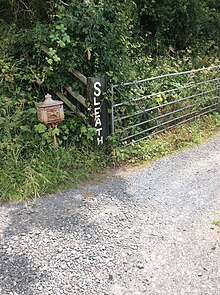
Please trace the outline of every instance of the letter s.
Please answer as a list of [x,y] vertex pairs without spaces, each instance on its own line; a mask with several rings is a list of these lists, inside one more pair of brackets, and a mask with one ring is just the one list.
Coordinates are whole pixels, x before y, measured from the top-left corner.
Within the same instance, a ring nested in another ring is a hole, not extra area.
[[100,86],[101,88],[101,83],[100,82],[96,82],[94,85],[94,90],[95,88],[94,95],[97,97],[101,95],[101,91]]

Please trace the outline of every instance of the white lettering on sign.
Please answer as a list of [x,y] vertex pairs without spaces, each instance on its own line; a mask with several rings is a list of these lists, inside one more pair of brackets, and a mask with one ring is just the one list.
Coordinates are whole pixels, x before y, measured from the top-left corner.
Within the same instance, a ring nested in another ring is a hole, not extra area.
[[101,83],[100,82],[96,82],[94,85],[94,89],[95,89],[94,94],[97,98],[98,97],[101,95],[101,91],[100,86],[101,88]]
[[100,109],[101,111],[100,107],[98,107],[94,109],[94,113],[95,117],[96,118],[100,117]]
[[99,145],[103,144],[103,137],[101,134],[102,129],[101,112],[100,102],[98,98],[101,94],[101,83],[99,82],[95,82],[94,85],[94,96],[93,100],[94,108],[95,122],[96,134],[97,144]]
[[101,137],[101,134],[102,128],[97,128],[96,130],[99,137]]
[[99,106],[101,104],[99,103],[101,102],[97,101],[97,97],[94,96],[94,106]]
[[97,141],[98,145],[103,144],[103,136],[99,137],[98,136]]
[[98,116],[95,120],[95,127],[99,127],[97,126],[101,127],[102,125],[101,120]]

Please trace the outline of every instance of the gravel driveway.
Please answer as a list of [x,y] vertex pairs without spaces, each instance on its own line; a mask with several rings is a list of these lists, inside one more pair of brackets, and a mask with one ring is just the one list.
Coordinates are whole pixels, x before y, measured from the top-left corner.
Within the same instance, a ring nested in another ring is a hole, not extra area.
[[108,176],[105,183],[97,186],[90,186],[43,198],[27,206],[20,204],[8,204],[0,206],[0,295],[14,294],[41,295],[47,294],[58,295],[62,294],[83,295],[143,295],[220,295],[220,227],[212,224],[214,220],[220,220],[220,135],[209,141],[195,148],[166,157],[156,162],[151,166],[134,171],[116,172],[114,176]]

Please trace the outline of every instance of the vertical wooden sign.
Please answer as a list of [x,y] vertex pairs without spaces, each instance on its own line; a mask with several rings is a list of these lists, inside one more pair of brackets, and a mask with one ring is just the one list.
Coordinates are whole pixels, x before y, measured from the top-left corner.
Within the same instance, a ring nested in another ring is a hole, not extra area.
[[88,79],[87,77],[87,90],[88,100],[92,106],[93,112],[93,126],[96,128],[96,132],[95,141],[96,146],[100,146],[106,143],[107,139],[107,137],[109,134],[109,126],[108,105],[107,100],[104,98],[103,93],[106,92],[107,88],[107,82],[106,78],[93,78],[89,77]]

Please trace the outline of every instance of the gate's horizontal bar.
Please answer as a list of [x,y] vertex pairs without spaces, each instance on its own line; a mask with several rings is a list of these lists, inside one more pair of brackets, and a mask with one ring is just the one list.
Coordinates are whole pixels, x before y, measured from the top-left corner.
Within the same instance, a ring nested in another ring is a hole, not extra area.
[[68,69],[69,74],[70,73],[76,78],[84,84],[87,85],[87,77],[85,76],[77,70],[73,69]]
[[[171,93],[175,91],[182,91],[182,90],[194,87],[208,83],[215,82],[220,80],[219,78],[215,78],[215,79],[206,80],[201,82],[189,84],[190,85],[180,87],[158,92],[151,94],[142,96],[136,99],[133,99],[131,102],[133,103],[139,101],[143,99],[150,98],[159,95],[164,94]],[[121,106],[126,105],[127,102],[120,102],[122,103],[118,103],[112,106],[115,108]]]
[[128,136],[124,138],[122,138],[122,141],[126,141],[126,140],[134,137],[138,135],[140,135],[149,131],[153,130],[157,128],[165,125],[176,121],[176,120],[181,119],[188,116],[199,112],[200,111],[204,110],[211,107],[219,105],[219,103],[215,103],[215,104],[210,105],[206,107],[199,109],[201,110],[196,110],[192,112],[188,113],[178,117],[171,120],[166,121],[162,123],[156,125],[147,129],[143,130],[139,132]]
[[73,97],[81,104],[87,109],[88,109],[88,104],[87,106],[86,100],[82,95],[78,94],[77,94],[73,91],[71,86],[64,86],[64,89]]
[[219,110],[218,106],[217,108],[212,109],[208,111],[201,113],[195,116],[189,118],[180,122],[176,123],[175,125],[169,126],[163,129],[150,134],[141,138],[136,140],[132,140],[132,141],[126,144],[125,145],[125,146],[130,145],[133,143],[136,143],[140,141],[154,136],[170,129],[174,127],[175,126],[177,126],[187,122],[204,115],[207,114],[211,113],[215,111]]
[[220,65],[216,65],[218,66],[212,66],[204,68],[197,69],[193,70],[184,71],[180,72],[167,74],[158,76],[145,79],[141,80],[137,80],[133,82],[131,82],[119,84],[112,85],[113,88],[121,86],[124,86],[133,85],[145,82],[156,80],[162,78],[174,76],[187,74],[194,73],[201,71],[209,70],[214,69],[220,68]]
[[176,100],[169,102],[165,104],[163,104],[147,109],[144,110],[133,114],[124,116],[125,117],[120,117],[114,120],[114,122],[121,121],[125,119],[127,119],[144,113],[157,109],[161,108],[165,106],[171,105],[175,103],[179,102],[196,97],[204,95],[209,93],[217,91],[215,90],[217,89],[213,89],[208,91],[198,93],[198,94],[193,95],[189,96]]
[[[123,132],[124,131],[140,126],[145,124],[162,118],[170,115],[173,114],[177,113],[184,110],[189,109],[193,107],[202,104],[199,102],[193,104],[176,110],[153,118],[130,126],[125,128],[123,128]],[[210,99],[205,100],[201,103],[209,102],[207,101],[212,101],[218,98],[216,95],[215,97],[214,97]],[[116,132],[115,134],[116,134],[120,132]]]
[[76,108],[76,106],[69,101],[60,91],[53,91],[55,95],[61,99],[74,113],[76,113],[82,117],[84,121],[87,125],[88,126],[90,127],[90,125],[88,121],[88,119],[85,114],[84,114]]
[[128,136],[124,138],[122,138],[122,141],[124,141],[128,139],[132,138],[138,135],[140,135],[144,133],[148,132],[157,128],[165,125],[169,123],[173,122],[177,120],[185,117],[191,114],[193,114],[199,111],[195,111],[190,113],[184,114],[184,115],[177,118],[171,119],[173,120],[166,121],[162,123],[156,125],[147,129],[143,130],[139,132]]

